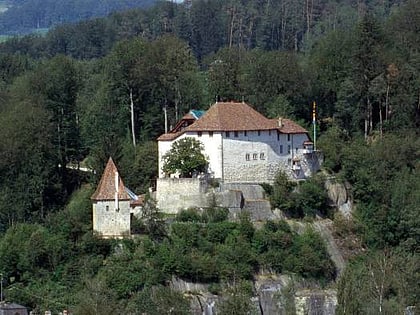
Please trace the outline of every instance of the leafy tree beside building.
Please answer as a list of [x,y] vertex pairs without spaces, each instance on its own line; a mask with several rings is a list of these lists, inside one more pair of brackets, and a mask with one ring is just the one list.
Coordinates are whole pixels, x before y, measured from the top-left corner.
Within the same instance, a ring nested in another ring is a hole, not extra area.
[[190,137],[187,137],[174,142],[170,150],[165,154],[163,158],[164,160],[163,171],[168,174],[172,174],[179,173],[179,177],[192,177],[193,173],[198,173],[205,172],[207,168],[208,164],[207,158],[205,156],[202,152],[204,149],[203,145],[200,141]]

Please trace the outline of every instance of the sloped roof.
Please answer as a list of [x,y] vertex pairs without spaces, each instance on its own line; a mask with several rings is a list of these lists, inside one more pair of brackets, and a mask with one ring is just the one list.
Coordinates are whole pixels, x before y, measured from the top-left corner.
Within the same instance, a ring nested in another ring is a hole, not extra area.
[[[284,118],[279,118],[275,119],[270,119],[275,129],[277,129],[282,133],[289,134],[293,134],[308,133],[308,131],[304,128],[292,120]],[[281,119],[281,127],[279,122]]]
[[264,116],[255,110],[248,104],[239,102],[217,102],[199,119],[181,131],[175,129],[168,133],[161,135],[158,139],[158,141],[167,141],[175,139],[184,132],[231,131],[245,131],[268,130],[277,130],[282,133],[296,134],[299,133],[306,133],[308,131],[291,120],[282,118],[281,120],[281,124],[279,124],[279,119],[269,119]]
[[[97,188],[93,195],[91,197],[92,200],[115,200],[115,193],[116,189],[115,184],[115,175],[118,171],[111,157],[108,161]],[[120,176],[118,174],[118,200],[131,200],[126,190],[123,182]]]
[[236,131],[255,130],[272,129],[272,126],[268,119],[248,105],[248,104],[236,102],[218,102],[213,105],[200,119],[186,129],[188,131]]

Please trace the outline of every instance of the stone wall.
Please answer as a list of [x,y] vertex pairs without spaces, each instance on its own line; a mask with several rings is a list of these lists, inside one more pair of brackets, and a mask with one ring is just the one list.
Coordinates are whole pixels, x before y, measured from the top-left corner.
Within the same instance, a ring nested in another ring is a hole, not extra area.
[[208,207],[212,201],[212,194],[208,194],[208,184],[205,179],[197,178],[159,178],[157,181],[156,197],[157,207],[166,213],[171,213],[176,214],[179,210],[194,207]]
[[114,199],[109,201],[99,201],[93,203],[93,230],[98,233],[105,237],[121,237],[130,235],[130,206],[129,201],[119,201],[119,210],[115,209],[115,203]]
[[[334,315],[337,304],[337,294],[336,290],[322,290],[317,288],[311,289],[297,289],[299,282],[293,284],[297,287],[290,288],[291,282],[289,276],[272,274],[268,276],[262,275],[256,275],[254,282],[254,290],[255,294],[251,299],[255,309],[255,314],[262,315]],[[189,295],[191,304],[191,314],[198,315],[206,314],[213,315],[218,314],[218,310],[221,302],[228,297],[221,295],[217,295],[211,294],[208,290],[208,285],[196,283],[187,282],[177,278],[172,278],[170,285],[173,290]]]
[[239,216],[242,212],[248,212],[254,221],[259,221],[278,218],[273,212],[269,201],[265,199],[263,188],[257,184],[241,184],[237,183],[223,184],[216,188],[210,187],[205,179],[193,178],[165,178],[157,180],[157,188],[156,195],[157,207],[165,213],[174,214],[178,213],[181,209],[196,208],[206,208],[214,206],[223,207],[229,209],[230,219],[237,220]]

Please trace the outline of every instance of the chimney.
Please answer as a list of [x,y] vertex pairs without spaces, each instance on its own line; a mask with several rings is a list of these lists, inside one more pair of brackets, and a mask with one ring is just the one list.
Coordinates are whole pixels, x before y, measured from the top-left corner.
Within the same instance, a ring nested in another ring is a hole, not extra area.
[[115,210],[118,211],[119,209],[118,190],[119,192],[119,176],[117,170],[115,173]]
[[278,127],[282,128],[283,126],[283,124],[282,117],[279,117],[278,120]]

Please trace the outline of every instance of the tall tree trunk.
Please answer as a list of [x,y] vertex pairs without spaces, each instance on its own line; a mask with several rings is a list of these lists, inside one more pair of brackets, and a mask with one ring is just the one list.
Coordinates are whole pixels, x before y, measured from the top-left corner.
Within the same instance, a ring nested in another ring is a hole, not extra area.
[[382,104],[379,109],[380,126],[380,136],[382,139],[383,133],[383,124],[382,109]]
[[231,19],[229,35],[229,48],[231,48],[233,43],[233,33],[235,17],[235,11],[236,10],[232,9],[231,14]]
[[130,89],[130,102],[131,120],[131,126],[132,138],[133,146],[136,147],[135,131],[134,116],[134,108],[133,95],[131,87]]
[[386,94],[385,105],[385,120],[388,120],[389,104],[389,98],[390,88],[390,84],[388,81],[387,86]]

